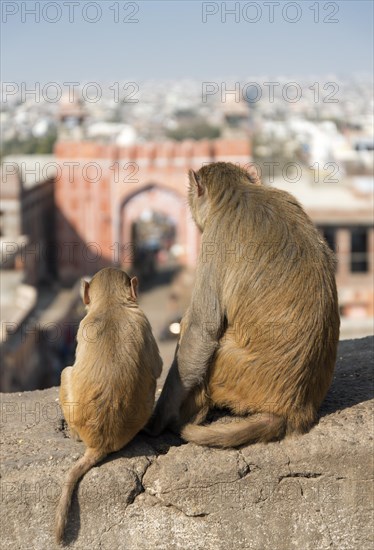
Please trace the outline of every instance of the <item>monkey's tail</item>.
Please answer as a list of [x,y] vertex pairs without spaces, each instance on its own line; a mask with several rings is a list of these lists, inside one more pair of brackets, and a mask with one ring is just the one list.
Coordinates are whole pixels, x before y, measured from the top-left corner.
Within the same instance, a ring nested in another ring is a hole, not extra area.
[[104,458],[107,455],[92,448],[87,448],[84,455],[76,463],[70,470],[63,486],[60,498],[56,512],[55,525],[55,535],[58,545],[62,542],[72,496],[75,486],[80,478],[85,474],[96,464]]
[[244,419],[227,423],[215,422],[209,425],[201,426],[193,424],[188,424],[182,429],[181,434],[182,438],[188,441],[201,445],[221,447],[235,447],[249,443],[260,442],[265,442],[280,438],[285,434],[286,428],[286,419],[269,413],[263,413],[254,416],[250,416]]

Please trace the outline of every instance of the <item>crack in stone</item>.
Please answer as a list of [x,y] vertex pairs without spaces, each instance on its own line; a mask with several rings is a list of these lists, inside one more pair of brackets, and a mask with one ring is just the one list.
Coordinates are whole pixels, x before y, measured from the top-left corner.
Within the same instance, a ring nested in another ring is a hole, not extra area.
[[[248,463],[246,459],[243,454],[241,449],[237,449],[238,456],[237,454],[238,460],[238,470],[239,478],[241,479],[245,477],[250,473],[251,473],[256,470],[257,470],[261,469],[255,464]],[[244,463],[246,467],[243,471],[241,469],[239,465],[239,461],[240,457]]]
[[129,499],[126,506],[130,506],[134,503],[138,496],[146,491],[146,489],[143,484],[143,479],[146,473],[149,468],[155,461],[156,460],[152,460],[147,457],[145,457],[148,463],[145,468],[143,472],[139,475],[133,470],[131,470],[134,474],[136,478],[136,485],[133,490],[129,497]]
[[186,517],[191,518],[189,517],[196,518],[205,517],[210,516],[208,512],[193,513],[187,514],[184,510],[173,503],[165,503],[163,500],[156,496],[155,498],[160,502],[160,504],[168,508],[172,508],[178,511],[184,515]]
[[116,522],[111,525],[102,532],[100,536],[99,545],[99,550],[103,547],[102,544],[102,538],[114,528],[122,524],[123,523],[122,519],[121,521]]
[[132,468],[131,471],[136,477],[136,485],[131,493],[130,493],[126,507],[133,505],[136,500],[138,496],[146,492],[150,493],[149,492],[143,483],[144,477],[148,470],[159,458],[167,455],[172,447],[170,444],[169,448],[164,452],[162,452],[148,441],[147,442],[154,453],[154,457],[151,458],[147,456],[143,457],[147,460],[147,464],[145,467],[143,472],[139,475]]
[[[300,486],[301,496],[305,499],[304,493],[301,485],[300,478],[317,478],[322,476],[322,474],[306,475],[300,475],[291,471],[290,464],[291,461],[289,457],[283,448],[282,450],[286,456],[287,462],[287,466],[289,470],[290,474],[279,478],[279,482],[285,478],[295,478]],[[327,532],[329,540],[329,548],[334,548],[334,544],[332,536],[327,523],[324,518],[320,505],[317,511],[321,518],[322,524]]]
[[[233,480],[221,481],[213,482],[207,485],[191,485],[180,487],[175,487],[171,489],[167,490],[164,490],[159,494],[163,494],[167,495],[167,494],[179,491],[185,491],[191,489],[206,489],[219,485],[224,485],[228,484],[237,483],[241,479],[243,478],[237,477],[239,478]],[[153,496],[156,496],[156,494],[151,492],[151,488],[145,488],[146,492]]]
[[283,479],[288,478],[296,478],[313,479],[321,477],[322,475],[321,473],[305,472],[290,472],[289,474],[280,476],[278,478],[278,483],[280,483]]
[[304,496],[304,492],[301,483],[298,478],[301,476],[294,476],[290,466],[291,460],[284,449],[280,446],[279,448],[281,449],[286,457],[287,461],[287,467],[289,471],[289,474],[285,476],[280,476],[282,477],[278,478],[278,483],[280,483],[282,479],[286,478],[287,477],[295,477],[299,486],[301,495],[302,498],[306,498]]
[[258,498],[254,500],[254,504],[261,504],[265,502],[270,498],[273,496],[274,492],[273,490],[270,494],[269,494],[266,496],[264,496],[263,488],[260,489],[260,494]]
[[140,494],[145,493],[151,496],[156,499],[161,506],[168,508],[172,508],[183,514],[186,517],[205,517],[210,514],[207,512],[193,513],[189,514],[175,504],[170,502],[166,502],[162,499],[161,494],[166,494],[174,491],[164,491],[159,495],[152,493],[150,489],[144,486],[142,481],[144,476],[148,469],[155,461],[150,461],[141,476],[141,478],[135,473],[138,482],[131,499],[127,504],[126,508],[129,506],[133,505],[137,498]]

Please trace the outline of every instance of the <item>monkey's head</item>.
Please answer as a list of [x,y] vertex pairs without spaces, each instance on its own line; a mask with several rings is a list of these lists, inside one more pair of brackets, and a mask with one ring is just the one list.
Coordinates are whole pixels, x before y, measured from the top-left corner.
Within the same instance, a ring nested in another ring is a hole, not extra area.
[[195,222],[201,231],[203,231],[210,207],[213,203],[226,202],[234,189],[240,186],[257,185],[262,185],[260,178],[255,167],[251,166],[248,171],[243,168],[232,163],[224,162],[216,162],[204,166],[197,171],[189,170],[189,204],[191,212]]
[[127,273],[119,269],[109,267],[101,270],[94,275],[90,282],[83,280],[83,301],[86,306],[90,307],[90,305],[100,302],[113,303],[118,303],[132,305],[137,302],[137,290],[138,282],[137,277],[130,278]]

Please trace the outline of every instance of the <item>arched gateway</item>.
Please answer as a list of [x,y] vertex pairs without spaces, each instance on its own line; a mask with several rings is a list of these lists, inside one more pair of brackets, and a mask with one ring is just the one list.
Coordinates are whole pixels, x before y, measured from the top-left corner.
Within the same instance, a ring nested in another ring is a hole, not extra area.
[[193,265],[196,261],[199,237],[188,210],[187,200],[188,170],[192,168],[198,170],[203,164],[215,161],[230,161],[244,165],[252,159],[249,141],[196,141],[139,144],[126,148],[89,142],[73,142],[61,141],[56,144],[55,151],[58,168],[58,175],[56,183],[56,201],[58,212],[58,252],[60,275],[63,280],[70,281],[84,274],[91,274],[106,265],[118,264],[125,268],[130,268],[134,257],[135,233],[134,226],[154,215],[174,227],[173,240],[180,250],[180,262],[185,265]]

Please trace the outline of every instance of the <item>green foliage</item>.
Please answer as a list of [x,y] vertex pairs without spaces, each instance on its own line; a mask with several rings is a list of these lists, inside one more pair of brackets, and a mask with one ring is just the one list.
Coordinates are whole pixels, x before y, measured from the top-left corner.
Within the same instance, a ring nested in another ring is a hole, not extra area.
[[57,131],[52,131],[42,137],[31,137],[26,140],[22,140],[18,137],[2,143],[0,154],[1,161],[5,156],[13,154],[49,154],[53,153],[53,149],[57,138]]

